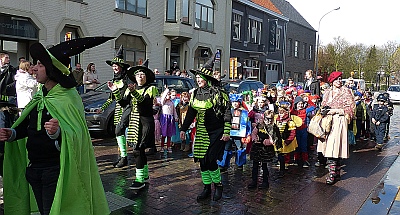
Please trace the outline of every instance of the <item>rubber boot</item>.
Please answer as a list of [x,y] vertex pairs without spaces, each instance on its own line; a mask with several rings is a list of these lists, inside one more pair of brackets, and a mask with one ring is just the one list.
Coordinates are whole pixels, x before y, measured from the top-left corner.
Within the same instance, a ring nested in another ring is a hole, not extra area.
[[328,177],[326,179],[326,184],[331,185],[335,184],[337,182],[336,171],[336,162],[334,161],[332,162],[327,166],[329,166],[328,170],[329,172]]
[[118,156],[118,159],[113,162],[113,166],[115,167],[120,161],[121,160],[121,156]]
[[211,184],[204,184],[204,188],[202,192],[203,193],[201,193],[197,196],[197,200],[203,200],[209,198],[211,195]]
[[197,200],[202,200],[207,198],[211,196],[211,186],[212,180],[211,176],[210,171],[206,170],[208,171],[201,171],[201,175],[204,186],[202,193],[199,193],[201,194],[197,196]]
[[128,161],[127,157],[121,157],[121,158],[117,164],[116,163],[115,168],[123,168],[121,167],[127,166],[128,162]]
[[214,201],[217,201],[221,199],[222,197],[223,190],[223,186],[221,182],[217,183],[214,183],[215,190],[213,198]]

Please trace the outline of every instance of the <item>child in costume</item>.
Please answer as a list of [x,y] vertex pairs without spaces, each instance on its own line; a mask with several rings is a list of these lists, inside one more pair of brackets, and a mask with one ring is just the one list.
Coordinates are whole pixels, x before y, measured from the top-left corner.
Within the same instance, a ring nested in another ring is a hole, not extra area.
[[[114,119],[116,139],[117,141],[119,152],[120,153],[117,160],[113,164],[114,167],[119,168],[126,166],[128,163],[127,150],[127,146],[125,133],[127,128],[129,124],[129,119],[131,111],[131,96],[124,94],[117,97],[112,92],[109,97],[106,101],[101,107],[99,111],[100,112],[104,111],[114,100],[117,101],[115,109]],[[131,65],[124,63],[123,57],[123,46],[121,45],[117,53],[117,56],[111,60],[107,60],[106,63],[112,67],[114,75],[114,78],[110,81],[114,85],[118,87],[121,92],[125,92],[129,83],[131,82],[126,75],[126,70]]]
[[[178,116],[173,102],[171,99],[171,94],[169,88],[166,88],[164,92],[163,92],[161,96],[161,100],[162,110],[160,119],[161,127],[161,132],[162,136],[161,141],[161,147],[164,151],[165,153],[168,149],[168,153],[172,153],[171,142],[171,138],[176,132],[175,121],[178,121]],[[167,140],[167,148],[164,147],[165,141],[166,138]]]
[[[180,101],[176,107],[176,110],[178,117],[179,128],[181,128],[182,124],[183,123],[186,116],[187,111],[189,106],[189,102],[190,96],[189,98],[189,93],[185,92],[182,92],[181,96]],[[186,141],[181,143],[181,151],[185,151],[186,152],[191,150],[190,142],[191,140],[190,136],[191,130],[190,128],[186,133]]]
[[296,163],[297,164],[305,168],[309,167],[310,165],[308,157],[308,147],[307,136],[308,136],[306,120],[306,102],[304,101],[303,100],[301,96],[297,96],[294,101],[294,107],[290,114],[300,117],[302,121],[302,125],[301,126],[296,128],[296,137],[298,145],[298,146],[295,153],[294,154],[294,159]]
[[[256,97],[256,104],[253,108],[249,113],[249,115],[248,115],[252,125],[252,128],[254,128],[260,119],[264,118],[263,117],[264,112],[269,109],[269,106],[268,101],[265,95],[261,94],[260,96]],[[252,143],[251,145],[251,141],[247,146],[246,151],[247,149],[247,153],[249,153],[251,149]]]
[[160,121],[161,105],[162,104],[158,103],[157,98],[154,98],[153,107],[153,116],[155,124],[155,140],[157,144],[157,145],[161,143],[161,125]]
[[[242,104],[242,94],[230,94],[229,96],[231,103],[232,108],[231,109],[232,118],[230,134],[230,140],[225,143],[224,154],[222,160],[218,162],[220,167],[221,171],[225,171],[229,168],[230,164],[230,160],[232,156],[232,149],[233,144],[236,146],[237,152],[243,148],[242,138],[245,138],[251,134],[251,126],[250,121],[248,117],[248,111],[243,108],[241,104]],[[240,157],[236,156],[236,162],[239,168],[243,167],[244,162],[239,162]]]
[[386,121],[388,120],[389,116],[389,112],[387,106],[385,105],[386,99],[384,95],[380,94],[377,98],[378,104],[376,104],[372,111],[371,121],[375,126],[375,132],[376,144],[375,148],[380,151],[382,150],[385,135],[386,125]]
[[263,174],[263,179],[262,183],[258,188],[263,189],[269,188],[269,179],[268,162],[272,161],[275,156],[275,148],[282,148],[282,141],[280,137],[279,129],[274,122],[274,113],[272,110],[268,110],[262,115],[264,116],[252,131],[252,137],[253,145],[250,154],[250,159],[253,160],[252,175],[252,182],[248,186],[249,190],[257,187],[260,162]]
[[282,148],[278,148],[280,145],[275,145],[278,155],[278,159],[280,167],[280,173],[281,178],[284,174],[284,171],[289,164],[290,158],[290,153],[296,150],[298,146],[296,135],[296,128],[302,126],[303,123],[300,117],[290,114],[291,106],[290,102],[283,101],[279,103],[278,114],[275,118],[275,124],[279,127],[280,134],[282,141]]

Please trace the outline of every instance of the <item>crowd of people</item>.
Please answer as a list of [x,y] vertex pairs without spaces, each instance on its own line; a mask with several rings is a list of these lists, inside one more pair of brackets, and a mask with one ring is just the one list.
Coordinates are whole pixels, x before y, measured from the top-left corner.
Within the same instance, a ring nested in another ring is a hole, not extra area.
[[[148,68],[148,59],[141,65],[131,67],[123,58],[122,45],[113,59],[105,61],[110,67],[114,78],[106,83],[112,94],[97,112],[104,111],[114,100],[116,104],[114,119],[116,140],[118,147],[118,157],[113,164],[117,169],[128,165],[128,149],[131,148],[135,162],[136,177],[129,189],[141,190],[148,184],[150,177],[146,149],[153,149],[160,144],[160,153],[173,153],[173,145],[177,145],[200,165],[200,175],[204,188],[196,200],[202,200],[211,197],[215,202],[222,198],[223,188],[220,176],[231,166],[231,159],[235,156],[235,165],[240,169],[248,163],[252,163],[252,176],[248,188],[268,189],[270,174],[268,162],[272,162],[279,166],[279,177],[284,177],[289,165],[296,165],[303,168],[309,168],[311,164],[309,156],[316,149],[319,160],[313,165],[328,168],[327,184],[332,185],[341,179],[341,160],[349,158],[350,147],[362,140],[370,139],[376,142],[375,150],[381,150],[388,138],[389,126],[393,108],[387,93],[372,93],[355,86],[350,77],[348,83],[342,84],[342,73],[337,71],[331,73],[326,84],[315,78],[312,70],[305,71],[305,83],[301,86],[296,84],[293,79],[281,80],[275,85],[244,92],[226,92],[221,85],[221,72],[213,71],[214,56],[198,70],[190,70],[197,84],[196,88],[178,95],[175,90],[166,86],[162,93],[152,84],[157,73]],[[30,211],[38,211],[42,214],[72,213],[77,214],[109,214],[104,192],[98,172],[90,137],[84,117],[83,105],[79,96],[85,86],[86,91],[94,89],[99,82],[94,64],[90,62],[85,73],[77,64],[77,69],[70,73],[69,57],[78,54],[84,50],[101,44],[112,38],[96,38],[81,38],[46,49],[39,42],[32,45],[30,54],[37,64],[22,59],[18,69],[11,67],[7,53],[0,53],[1,79],[1,103],[0,146],[4,170],[5,208],[6,214],[26,214]],[[186,70],[181,71],[175,62],[170,70],[176,75],[188,77]],[[30,203],[29,192],[35,197],[36,205]],[[75,201],[62,201],[72,196]]]

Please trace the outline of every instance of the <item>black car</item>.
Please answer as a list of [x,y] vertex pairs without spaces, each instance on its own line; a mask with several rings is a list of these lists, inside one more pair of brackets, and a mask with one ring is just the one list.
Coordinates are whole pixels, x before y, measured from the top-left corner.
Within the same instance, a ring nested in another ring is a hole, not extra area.
[[260,81],[252,80],[243,80],[245,81],[232,80],[224,81],[226,80],[222,81],[224,88],[228,93],[234,91],[235,91],[238,93],[245,92],[243,91],[257,90],[260,88],[264,88],[264,84]]
[[[89,131],[94,131],[99,132],[106,133],[111,136],[114,136],[114,117],[115,101],[106,109],[100,114],[96,113],[109,97],[110,91],[107,85],[107,83],[103,83],[94,90],[87,93],[81,95],[85,110],[85,116]],[[191,89],[195,87],[193,79],[186,78],[175,76],[156,75],[156,79],[153,84],[157,88],[160,95],[163,91],[165,86],[171,89],[175,89],[179,94],[183,92],[187,92]]]

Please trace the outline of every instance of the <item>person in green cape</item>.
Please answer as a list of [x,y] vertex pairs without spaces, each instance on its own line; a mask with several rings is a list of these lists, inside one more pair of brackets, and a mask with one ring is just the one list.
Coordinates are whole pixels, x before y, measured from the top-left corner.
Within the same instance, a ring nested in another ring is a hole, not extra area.
[[39,210],[40,214],[106,214],[110,213],[96,162],[93,148],[85,119],[82,100],[75,88],[77,83],[67,67],[70,63],[70,57],[78,54],[85,50],[103,43],[113,38],[111,37],[87,37],[64,42],[47,49],[40,43],[33,44],[30,48],[30,53],[36,64],[34,68],[36,79],[41,85],[39,90],[25,108],[21,115],[11,128],[0,128],[0,141],[7,141],[5,145],[4,170],[4,213],[10,215],[21,215],[30,214]]

